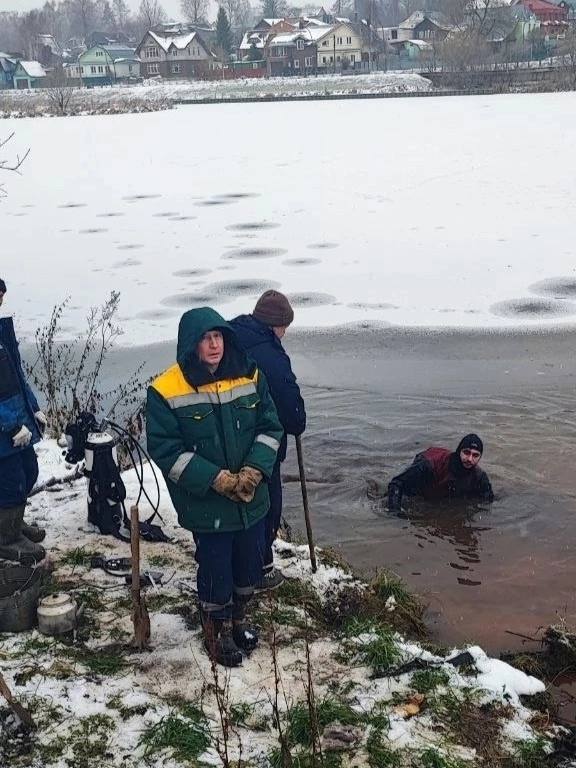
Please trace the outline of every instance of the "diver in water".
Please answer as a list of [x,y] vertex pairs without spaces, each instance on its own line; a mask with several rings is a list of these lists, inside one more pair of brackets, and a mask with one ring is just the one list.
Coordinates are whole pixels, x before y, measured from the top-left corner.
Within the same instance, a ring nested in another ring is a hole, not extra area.
[[469,434],[462,438],[455,452],[441,447],[431,447],[416,455],[412,464],[403,472],[392,479],[388,486],[388,511],[396,513],[400,512],[403,495],[420,496],[429,500],[435,500],[456,498],[475,499],[491,503],[495,497],[487,474],[478,466],[483,453],[483,441],[475,434]]

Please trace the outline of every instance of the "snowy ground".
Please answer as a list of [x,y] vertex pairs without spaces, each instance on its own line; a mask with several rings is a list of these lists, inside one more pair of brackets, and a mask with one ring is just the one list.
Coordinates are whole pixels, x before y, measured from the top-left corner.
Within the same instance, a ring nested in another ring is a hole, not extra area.
[[[127,544],[95,534],[85,520],[85,481],[34,496],[28,515],[48,528],[47,548],[56,565],[55,582],[86,606],[84,641],[68,646],[34,632],[0,636],[3,674],[18,699],[32,710],[41,730],[30,744],[16,742],[4,713],[0,712],[0,754],[13,766],[104,766],[141,766],[146,734],[176,719],[177,730],[191,725],[188,704],[203,710],[209,741],[201,750],[201,763],[223,764],[213,746],[221,733],[214,695],[214,676],[202,647],[194,611],[187,606],[193,601],[194,573],[191,536],[177,526],[163,485],[161,510],[167,532],[175,537],[175,544],[142,544],[144,566],[164,570],[166,583],[147,592],[152,628],[152,652],[125,655],[131,631],[129,595],[120,580],[86,566],[86,557],[95,552],[123,556],[128,554]],[[428,678],[413,672],[375,675],[362,656],[380,637],[367,628],[343,637],[321,625],[310,606],[337,602],[341,596],[367,587],[322,555],[318,573],[312,576],[306,547],[278,542],[277,558],[288,580],[288,589],[256,606],[264,637],[260,648],[228,677],[220,670],[217,683],[226,690],[228,711],[234,722],[230,756],[237,757],[240,743],[245,766],[279,766],[271,756],[279,740],[271,721],[275,692],[270,635],[271,623],[276,623],[277,651],[282,691],[279,704],[283,723],[295,722],[304,705],[306,672],[304,635],[309,634],[316,700],[320,708],[325,752],[333,719],[349,718],[354,738],[344,751],[351,764],[459,768],[484,765],[472,744],[479,734],[458,729],[458,716],[488,719],[476,724],[476,729],[489,726],[500,755],[517,755],[510,768],[525,767],[522,755],[545,755],[548,734],[541,718],[525,707],[518,696],[542,693],[544,684],[471,646],[472,662],[460,670],[449,663],[456,650],[444,657],[393,634],[395,667],[418,658],[436,667]],[[39,445],[42,479],[66,473],[54,442]],[[191,763],[168,748],[150,756],[151,764],[178,768]],[[130,501],[134,501],[138,486],[132,472],[124,475]],[[305,750],[295,729],[290,736],[293,757]],[[401,604],[388,599],[391,620]],[[383,752],[397,754],[394,762],[384,762]],[[451,757],[432,761],[431,752]]]
[[250,310],[260,290],[273,285],[291,295],[296,308],[296,326],[334,327],[351,322],[405,326],[528,327],[573,323],[576,316],[576,280],[572,218],[576,176],[570,172],[576,144],[576,93],[371,101],[189,106],[155,114],[0,121],[0,136],[16,130],[12,151],[32,150],[21,176],[7,175],[9,197],[1,202],[3,240],[2,271],[11,288],[5,310],[18,307],[20,334],[30,336],[56,302],[71,294],[70,332],[83,320],[88,306],[100,303],[112,288],[121,290],[126,344],[174,338],[179,314],[188,307],[211,304],[228,316]]
[[[255,98],[263,98],[271,95],[288,96],[305,96],[331,94],[358,94],[405,93],[431,90],[431,82],[415,73],[394,73],[377,72],[367,75],[353,75],[343,76],[334,74],[315,77],[261,78],[225,81],[177,80],[147,80],[141,84],[83,89],[75,92],[73,100],[86,104],[87,110],[91,103],[108,103],[131,99],[155,102],[186,100]],[[0,113],[21,107],[33,102],[40,104],[47,103],[47,94],[41,90],[29,91],[14,90],[2,93],[0,100]]]

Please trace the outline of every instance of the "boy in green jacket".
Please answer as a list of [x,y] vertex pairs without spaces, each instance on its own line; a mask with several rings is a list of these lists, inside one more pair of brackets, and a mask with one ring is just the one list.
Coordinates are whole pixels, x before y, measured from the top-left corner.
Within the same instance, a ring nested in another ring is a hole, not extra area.
[[181,526],[193,532],[196,544],[197,582],[205,646],[212,659],[226,666],[236,666],[242,662],[242,650],[250,652],[258,643],[257,631],[245,622],[246,606],[262,573],[264,550],[264,522],[270,503],[266,480],[271,476],[283,432],[264,377],[248,359],[236,341],[234,331],[219,314],[209,307],[187,311],[180,319],[176,363],[159,376],[149,388],[147,402],[147,439],[150,455],[162,471]]

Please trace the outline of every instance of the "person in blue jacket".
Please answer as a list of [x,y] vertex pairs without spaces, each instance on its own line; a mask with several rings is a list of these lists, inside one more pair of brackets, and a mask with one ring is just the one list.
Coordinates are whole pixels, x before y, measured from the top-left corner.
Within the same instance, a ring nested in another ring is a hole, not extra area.
[[269,481],[270,507],[266,520],[266,548],[264,554],[264,568],[262,580],[257,587],[257,592],[278,587],[283,581],[283,575],[274,567],[272,546],[280,526],[282,510],[282,489],[280,467],[286,456],[288,434],[298,436],[304,432],[306,425],[306,414],[304,402],[292,368],[290,359],[283,346],[281,340],[294,318],[294,312],[286,296],[276,290],[268,290],[259,298],[251,315],[241,315],[230,321],[239,342],[265,375],[284,433],[272,475]]
[[[0,320],[0,558],[19,562],[27,565],[39,562],[45,558],[45,550],[37,542],[44,538],[44,532],[35,526],[26,526],[23,521],[27,497],[38,476],[38,464],[33,445],[40,440],[46,420],[31,389],[25,380],[12,318],[3,316]],[[0,307],[3,302],[7,289],[4,281],[0,279]]]

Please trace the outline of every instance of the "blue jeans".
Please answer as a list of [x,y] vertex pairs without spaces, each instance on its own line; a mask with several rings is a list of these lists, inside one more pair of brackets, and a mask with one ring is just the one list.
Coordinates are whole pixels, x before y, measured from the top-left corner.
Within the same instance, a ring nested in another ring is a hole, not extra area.
[[7,508],[19,506],[24,504],[38,477],[38,465],[36,456],[33,446],[0,459],[0,508]]
[[282,463],[278,461],[275,465],[271,476],[268,482],[268,486],[270,498],[270,507],[266,517],[265,530],[265,538],[264,561],[263,572],[268,574],[273,568],[273,543],[277,536],[281,521],[282,509],[282,486],[280,470]]
[[197,588],[200,607],[214,619],[233,619],[235,605],[245,604],[253,594],[255,585],[260,581],[262,573],[265,538],[265,517],[250,528],[232,532],[206,533],[193,532],[196,545],[196,560],[198,564],[197,579]]

